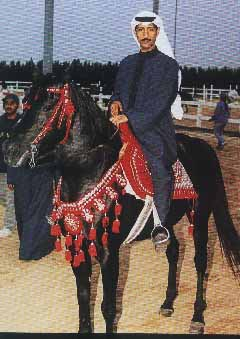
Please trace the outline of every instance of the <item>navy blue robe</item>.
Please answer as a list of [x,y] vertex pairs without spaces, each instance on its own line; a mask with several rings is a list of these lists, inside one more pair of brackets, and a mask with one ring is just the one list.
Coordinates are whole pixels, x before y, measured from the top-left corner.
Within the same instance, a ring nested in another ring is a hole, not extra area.
[[[127,115],[130,124],[137,138],[143,147],[152,154],[163,159],[166,165],[173,164],[177,158],[175,131],[172,119],[170,108],[176,97],[178,88],[178,73],[179,67],[176,61],[157,50],[146,53],[140,53],[134,54],[127,57],[121,61],[115,84],[114,93],[109,101],[120,100],[123,106],[123,113]],[[143,67],[140,78],[138,80],[137,89],[133,106],[129,108],[129,100],[131,99],[132,83],[135,79],[136,75],[136,69],[139,59],[144,54]]]
[[179,66],[175,60],[162,53],[155,48],[152,52],[142,53],[142,52],[128,56],[121,61],[115,84],[114,92],[109,102],[118,100],[122,103],[123,109],[123,114],[127,115],[130,126],[141,145],[149,166],[152,176],[154,191],[154,201],[157,208],[160,219],[164,225],[169,209],[172,191],[173,191],[173,180],[172,165],[177,159],[177,153],[176,140],[174,126],[171,114],[171,106],[176,97],[178,88],[178,74]]
[[55,238],[50,235],[50,226],[48,223],[46,216],[50,215],[52,209],[53,189],[53,181],[55,173],[55,168],[51,165],[45,165],[47,166],[33,168],[15,167],[8,167],[7,176],[8,183],[13,184],[14,186],[14,191],[15,209],[18,233],[20,242],[19,253],[19,259],[24,260],[37,260],[49,254],[54,248],[54,244]]

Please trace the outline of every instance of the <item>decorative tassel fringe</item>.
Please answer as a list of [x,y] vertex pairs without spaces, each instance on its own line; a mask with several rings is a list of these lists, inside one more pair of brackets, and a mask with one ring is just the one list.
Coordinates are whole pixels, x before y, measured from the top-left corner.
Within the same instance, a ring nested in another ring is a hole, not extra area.
[[194,226],[195,225],[191,224],[188,226],[188,234],[189,236],[193,236],[193,232]]
[[115,208],[115,216],[118,217],[121,213],[122,209],[122,205],[118,203],[116,203]]
[[194,226],[194,213],[195,215],[194,209],[195,201],[193,198],[193,203],[191,212],[190,213],[190,224],[188,228],[188,234],[189,236],[193,236]]
[[73,267],[76,267],[81,266],[79,265],[83,262],[85,262],[85,256],[83,251],[81,250],[75,254],[73,260]]
[[105,231],[102,236],[102,245],[106,247],[108,244],[108,233]]
[[96,240],[96,229],[92,226],[89,232],[88,239],[92,241]]
[[105,229],[109,224],[109,217],[105,215],[102,220],[102,225]]
[[89,246],[88,252],[91,257],[96,257],[97,256],[97,252],[96,247],[94,243],[95,242],[91,242],[91,244]]
[[62,250],[61,241],[60,237],[59,239],[58,237],[55,242],[55,250],[58,252]]
[[72,255],[70,250],[68,248],[65,252],[65,257],[66,261],[70,261],[68,262],[72,261]]
[[65,245],[68,247],[72,246],[72,237],[69,233],[66,237],[65,241]]
[[81,233],[78,237],[77,234],[75,240],[74,238],[74,242],[75,250],[78,251],[79,251],[82,246],[83,241],[84,237],[85,236]]
[[112,232],[115,233],[120,233],[120,221],[117,219],[113,221],[112,228]]
[[61,236],[61,228],[59,224],[55,224],[51,226],[51,230],[50,234],[53,236]]

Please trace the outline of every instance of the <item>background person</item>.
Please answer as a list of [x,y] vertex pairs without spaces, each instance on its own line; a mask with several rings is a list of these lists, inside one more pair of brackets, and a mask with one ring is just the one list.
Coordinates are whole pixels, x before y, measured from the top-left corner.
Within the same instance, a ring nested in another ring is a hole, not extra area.
[[12,126],[16,123],[20,116],[17,112],[19,105],[19,99],[17,95],[13,94],[7,94],[3,101],[3,108],[5,112],[0,118],[0,197],[4,207],[5,211],[3,221],[3,227],[0,231],[0,238],[9,236],[13,230],[16,224],[14,204],[14,195],[12,191],[12,186],[7,184],[7,166],[4,161],[4,158],[2,150],[2,143],[5,139]]
[[227,103],[227,95],[223,93],[220,94],[220,99],[216,106],[214,113],[214,114],[210,119],[209,121],[214,121],[214,133],[218,143],[217,143],[216,149],[221,150],[224,148],[224,129],[228,122],[228,121],[230,114],[229,107]]

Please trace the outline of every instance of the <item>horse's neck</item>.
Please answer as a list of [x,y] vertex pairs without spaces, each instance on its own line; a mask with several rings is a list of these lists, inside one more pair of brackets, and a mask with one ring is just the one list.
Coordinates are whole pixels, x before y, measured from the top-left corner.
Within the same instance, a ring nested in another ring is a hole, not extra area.
[[79,197],[83,195],[88,191],[94,188],[104,174],[112,165],[116,159],[116,153],[106,145],[100,145],[88,151],[87,152],[72,156],[62,162],[62,167],[63,187],[62,194],[63,200],[68,201],[76,201]]

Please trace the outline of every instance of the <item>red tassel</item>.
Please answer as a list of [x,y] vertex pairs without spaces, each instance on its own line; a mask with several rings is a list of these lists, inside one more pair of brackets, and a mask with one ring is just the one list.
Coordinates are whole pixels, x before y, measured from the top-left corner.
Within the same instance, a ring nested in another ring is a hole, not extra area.
[[89,246],[88,252],[91,257],[96,257],[97,256],[97,252],[96,247],[93,241]]
[[112,232],[115,233],[120,233],[120,221],[117,219],[113,221],[112,228]]
[[108,242],[108,233],[106,232],[104,232],[102,236],[102,242],[103,246],[107,246]]
[[59,239],[58,237],[57,240],[55,242],[55,250],[58,252],[62,250],[61,241],[60,237]]
[[57,220],[58,216],[57,217],[57,212],[55,209],[53,212],[52,210],[51,217],[51,218],[53,221],[54,222]]
[[67,247],[72,246],[72,237],[69,233],[66,237],[65,242],[65,244]]
[[80,258],[78,254],[75,254],[73,260],[73,262],[72,266],[74,267],[78,267],[80,264],[81,263]]
[[88,239],[92,241],[95,240],[96,240],[96,229],[93,227],[92,226],[89,232]]
[[194,213],[195,213],[193,209],[190,213],[191,218],[193,221]]
[[84,237],[83,234],[79,234],[81,235],[75,237],[78,237],[74,239],[75,250],[78,251],[79,251],[80,247],[81,248]]
[[70,261],[69,262],[72,260],[72,256],[71,251],[67,249],[65,252],[65,257],[66,261]]
[[115,205],[115,215],[116,217],[120,215],[122,210],[122,205],[118,203]]
[[104,216],[102,220],[102,225],[105,229],[109,224],[109,217],[108,216]]
[[85,262],[85,255],[83,250],[80,250],[79,255],[78,253],[79,257],[80,262]]
[[52,236],[60,236],[61,234],[61,229],[59,224],[55,224],[51,226],[51,232],[50,232]]
[[191,223],[188,227],[188,235],[192,236],[193,234],[194,225],[192,224]]

